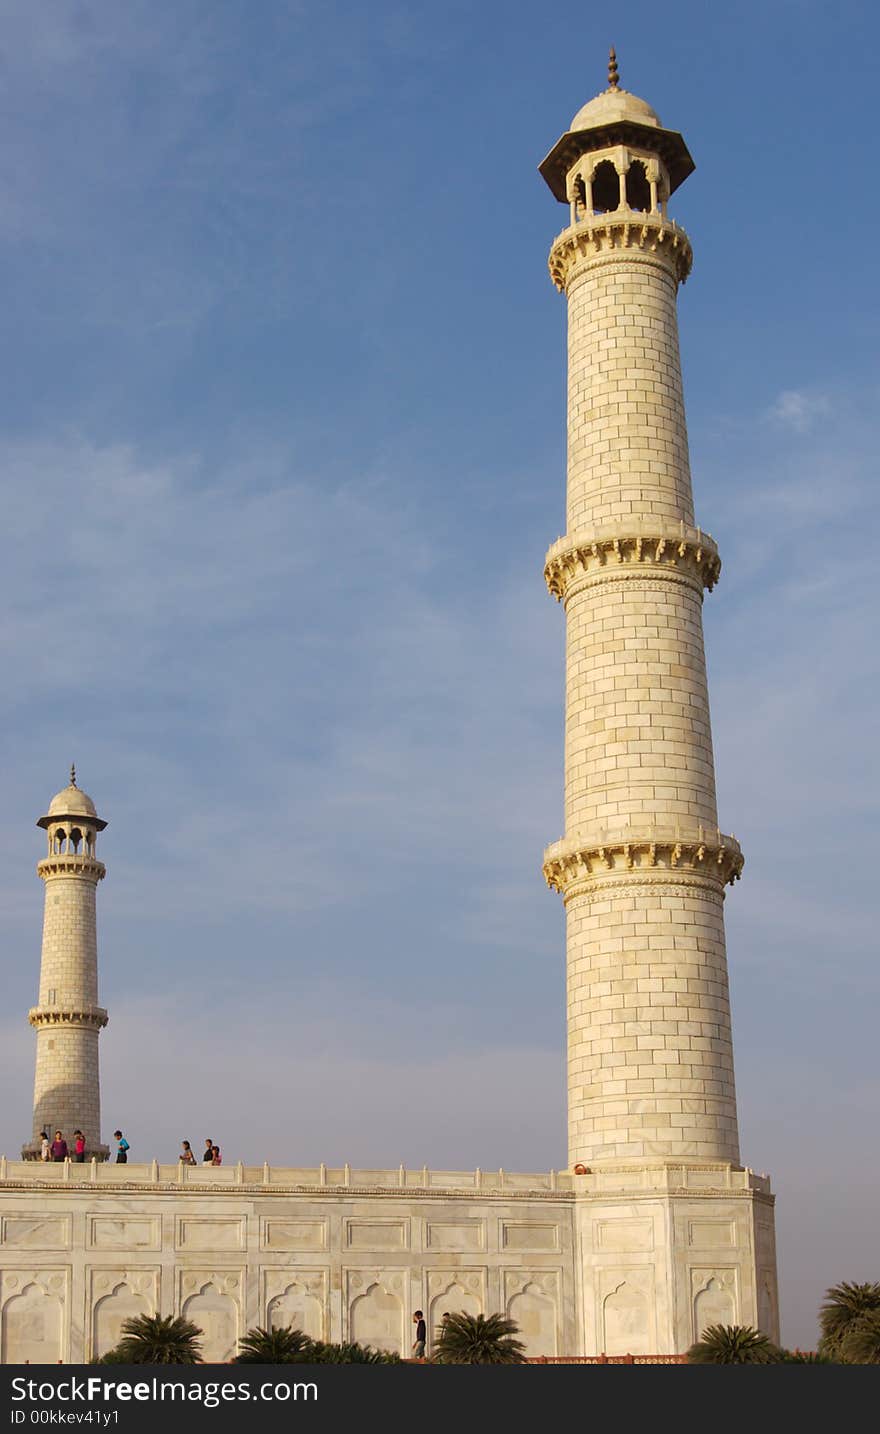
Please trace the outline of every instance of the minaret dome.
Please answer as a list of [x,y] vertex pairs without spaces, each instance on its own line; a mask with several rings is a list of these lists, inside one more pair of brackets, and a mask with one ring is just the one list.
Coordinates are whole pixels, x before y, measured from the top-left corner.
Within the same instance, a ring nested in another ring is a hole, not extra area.
[[556,198],[571,205],[571,222],[621,210],[665,215],[668,198],[696,167],[680,133],[663,128],[655,110],[646,101],[620,87],[615,53],[612,49],[608,87],[582,107],[573,118],[571,125],[538,168]]

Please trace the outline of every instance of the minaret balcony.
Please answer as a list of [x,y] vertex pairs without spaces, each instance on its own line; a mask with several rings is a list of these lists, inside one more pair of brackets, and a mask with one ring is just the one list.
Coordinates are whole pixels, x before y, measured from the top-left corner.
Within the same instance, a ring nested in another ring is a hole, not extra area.
[[661,212],[640,211],[623,206],[615,210],[596,214],[582,213],[554,239],[548,260],[551,279],[558,290],[565,291],[575,269],[583,262],[602,255],[624,250],[638,251],[645,255],[654,255],[672,270],[680,283],[684,283],[690,272],[693,260],[691,243],[684,229]]
[[707,882],[720,888],[739,880],[744,864],[742,850],[735,836],[722,834],[718,828],[709,829],[699,826],[692,829],[674,825],[649,825],[595,831],[559,840],[545,849],[543,871],[548,886],[568,898],[603,881],[634,877],[641,882]]
[[574,593],[597,582],[637,573],[658,575],[689,583],[701,592],[705,588],[711,591],[720,577],[721,563],[716,543],[710,535],[690,525],[665,522],[661,519],[634,520],[601,526],[558,539],[550,548],[546,556],[544,574],[549,591],[559,601],[566,601]]
[[61,1006],[38,1006],[30,1009],[28,1013],[29,1023],[36,1028],[47,1026],[87,1027],[99,1030],[108,1025],[108,1013],[105,1009],[91,1003],[77,1002],[71,1002]]
[[106,866],[88,853],[60,853],[51,855],[41,860],[37,865],[37,873],[43,879],[59,876],[67,876],[84,877],[95,882],[102,880],[106,874]]

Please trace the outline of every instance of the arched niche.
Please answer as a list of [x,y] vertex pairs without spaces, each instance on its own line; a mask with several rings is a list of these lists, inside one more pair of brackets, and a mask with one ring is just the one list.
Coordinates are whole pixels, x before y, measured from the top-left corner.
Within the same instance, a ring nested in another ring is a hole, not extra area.
[[633,211],[648,212],[652,209],[651,194],[651,188],[648,177],[646,162],[639,158],[632,160],[627,171],[625,181],[627,205]]
[[364,1344],[368,1344],[378,1349],[398,1354],[403,1353],[403,1308],[399,1297],[379,1283],[374,1283],[352,1302],[350,1313],[350,1335],[352,1340]]
[[455,1281],[452,1281],[446,1290],[432,1299],[429,1309],[428,1332],[428,1343],[429,1349],[436,1343],[444,1314],[466,1313],[470,1315],[476,1315],[482,1313],[480,1302],[476,1295],[466,1290]]
[[770,1338],[774,1340],[778,1338],[778,1324],[776,1306],[775,1286],[771,1275],[765,1274],[759,1279],[758,1292],[758,1319],[759,1329]]
[[617,1288],[607,1295],[603,1303],[603,1352],[609,1355],[650,1353],[650,1311],[646,1292],[624,1280]]
[[597,165],[592,177],[592,206],[594,214],[613,212],[620,207],[620,179],[614,163],[609,159],[604,159]]
[[300,1330],[311,1338],[320,1339],[324,1337],[323,1307],[321,1301],[297,1282],[293,1282],[280,1294],[274,1297],[269,1303],[267,1314],[268,1327],[274,1329],[287,1327]]
[[733,1293],[714,1275],[696,1295],[694,1302],[694,1330],[695,1340],[700,1340],[705,1329],[712,1325],[730,1325],[736,1323]]
[[217,1289],[213,1282],[208,1281],[195,1295],[189,1297],[183,1305],[182,1314],[202,1331],[201,1343],[203,1363],[220,1363],[230,1361],[237,1351],[238,1333],[238,1313],[236,1303],[231,1296]]
[[508,1302],[508,1317],[518,1326],[520,1339],[529,1356],[553,1356],[557,1354],[556,1319],[555,1302],[531,1282]]
[[62,1359],[62,1307],[59,1297],[47,1292],[34,1282],[5,1302],[2,1312],[2,1326],[0,1330],[0,1355],[3,1364],[55,1364]]
[[97,1357],[114,1348],[119,1342],[122,1335],[122,1326],[125,1320],[152,1313],[148,1302],[144,1296],[133,1291],[125,1281],[121,1281],[108,1295],[102,1297],[95,1303],[92,1319],[92,1356]]

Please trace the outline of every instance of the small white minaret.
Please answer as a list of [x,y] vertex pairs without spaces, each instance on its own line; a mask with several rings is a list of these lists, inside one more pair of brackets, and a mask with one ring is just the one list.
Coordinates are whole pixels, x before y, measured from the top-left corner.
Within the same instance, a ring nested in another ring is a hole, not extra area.
[[98,1003],[96,917],[96,888],[105,875],[105,867],[96,857],[96,837],[108,824],[98,817],[93,802],[76,784],[75,767],[71,767],[69,786],[52,798],[47,814],[36,823],[47,832],[48,854],[36,868],[46,887],[38,1004],[29,1011],[29,1022],[37,1031],[32,1143],[22,1149],[25,1160],[39,1156],[41,1131],[61,1130],[72,1151],[74,1129],[81,1128],[86,1139],[86,1156],[105,1160],[109,1152],[100,1139],[99,1031],[108,1023],[107,1012]]

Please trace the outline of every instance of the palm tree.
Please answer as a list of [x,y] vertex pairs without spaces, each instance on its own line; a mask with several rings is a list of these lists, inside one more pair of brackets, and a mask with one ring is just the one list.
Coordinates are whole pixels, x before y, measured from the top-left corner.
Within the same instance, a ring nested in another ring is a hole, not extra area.
[[400,1355],[354,1342],[333,1343],[321,1341],[310,1341],[308,1346],[298,1358],[296,1362],[312,1364],[385,1364],[401,1362]]
[[117,1346],[107,1351],[102,1355],[94,1358],[89,1362],[93,1365],[118,1364],[128,1362]]
[[841,1359],[848,1364],[880,1364],[880,1308],[865,1312],[854,1327],[844,1335],[841,1345]]
[[518,1364],[526,1362],[525,1347],[515,1336],[519,1333],[518,1326],[499,1312],[485,1316],[459,1312],[450,1314],[442,1323],[432,1356],[432,1362],[440,1364]]
[[293,1363],[302,1358],[311,1346],[311,1339],[300,1330],[290,1327],[268,1329],[257,1327],[249,1330],[240,1341],[239,1352],[233,1362],[240,1363],[274,1364]]
[[123,1321],[121,1338],[115,1352],[119,1354],[121,1362],[136,1364],[195,1364],[201,1362],[201,1347],[198,1342],[203,1333],[195,1324],[181,1317],[141,1315]]
[[703,1330],[700,1340],[689,1348],[686,1357],[689,1364],[769,1364],[779,1362],[781,1352],[762,1332],[751,1327],[737,1326],[712,1325]]
[[845,1349],[854,1333],[861,1327],[867,1316],[880,1309],[880,1283],[874,1282],[858,1283],[842,1282],[827,1290],[825,1301],[820,1310],[819,1318],[821,1334],[819,1344],[819,1352],[849,1361],[849,1356]]

